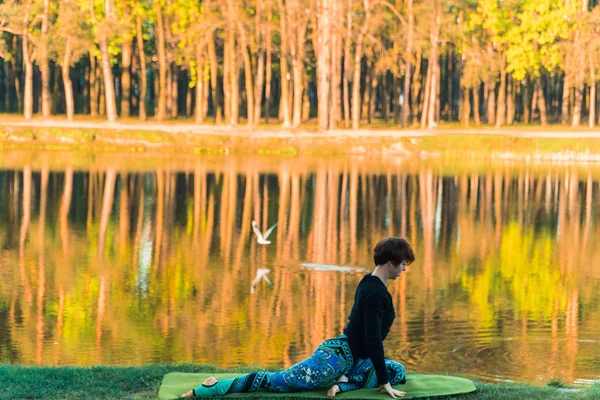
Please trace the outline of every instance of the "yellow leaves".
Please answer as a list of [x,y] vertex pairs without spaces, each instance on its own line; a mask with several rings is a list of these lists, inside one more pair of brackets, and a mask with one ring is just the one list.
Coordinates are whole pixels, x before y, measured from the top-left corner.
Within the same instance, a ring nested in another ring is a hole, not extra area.
[[[190,60],[189,64],[190,68],[190,78],[189,87],[191,88],[196,87],[197,81],[197,76],[198,66],[196,60]],[[204,60],[203,68],[203,72],[202,77],[204,83],[210,81],[210,65],[209,60]]]

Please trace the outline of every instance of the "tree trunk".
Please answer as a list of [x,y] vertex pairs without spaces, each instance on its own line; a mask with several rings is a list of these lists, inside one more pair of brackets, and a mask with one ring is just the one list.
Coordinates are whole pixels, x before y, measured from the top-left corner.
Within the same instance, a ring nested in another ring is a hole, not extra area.
[[583,68],[582,66],[578,68],[582,69],[577,75],[577,85],[575,89],[575,94],[573,111],[572,126],[575,127],[579,126],[581,120],[581,116],[583,104],[583,93],[584,89],[583,72]]
[[507,88],[507,115],[506,124],[511,126],[514,122],[515,114],[515,81],[510,75],[506,78],[508,79]]
[[400,97],[401,93],[400,88],[400,79],[393,75],[392,78],[392,102],[394,114],[394,124],[396,125],[400,123],[401,114],[400,103]]
[[267,0],[267,13],[266,36],[265,40],[266,44],[266,73],[265,80],[266,78],[265,87],[265,119],[266,123],[269,123],[271,104],[271,93],[272,71],[272,39],[271,32],[272,16],[272,12],[271,1]]
[[[367,60],[366,64],[365,77],[365,85],[363,91],[361,110],[361,118],[367,120],[368,124],[370,121],[369,111],[372,88],[373,70],[371,62]],[[360,90],[358,87],[359,92],[360,94]]]
[[26,120],[30,120],[32,118],[33,110],[33,64],[31,57],[29,42],[29,16],[32,0],[30,0],[26,6],[22,39],[22,48],[23,64],[25,73],[24,94],[24,116]]
[[147,88],[147,79],[146,60],[143,39],[143,33],[142,29],[141,16],[137,15],[136,19],[137,37],[138,52],[139,56],[140,68],[140,78],[139,111],[139,118],[144,122],[147,118],[146,106]]
[[387,71],[381,74],[381,84],[380,95],[382,107],[382,116],[386,125],[388,122],[389,98],[388,93],[389,93],[388,86],[388,80]]
[[[210,93],[209,82],[205,81],[203,85],[203,118],[206,119],[208,115],[209,105],[209,99]],[[191,102],[191,93],[190,95],[190,104]],[[191,103],[190,105],[190,110],[191,108]],[[206,75],[205,78],[206,80]]]
[[[173,80],[174,72],[174,66],[168,61],[172,58],[169,57],[169,45],[167,40],[167,47],[166,45],[167,51],[167,115],[174,118],[176,117],[172,115],[173,113],[173,94],[174,78]],[[165,17],[165,27],[167,20]]]
[[[442,85],[441,78],[441,59],[439,55],[439,43],[438,45],[438,54],[435,73],[436,73],[435,78],[436,83],[435,100],[434,106],[435,108],[435,114],[434,127],[441,119],[441,104],[440,99],[441,83]],[[440,31],[438,29],[438,37]]]
[[339,1],[337,0],[318,0],[319,7],[317,9],[318,16],[317,41],[318,54],[317,63],[317,74],[318,88],[317,92],[318,98],[318,126],[321,131],[327,130],[329,125],[329,113],[332,111],[330,105],[331,73],[331,24],[330,17],[332,1]]
[[303,69],[303,48],[304,34],[302,38],[298,37],[297,49],[292,51],[292,67],[294,83],[293,88],[293,115],[292,126],[295,128],[301,124],[302,120],[302,105],[304,88],[303,77],[304,73]]
[[588,120],[589,124],[589,128],[594,128],[596,116],[596,84],[595,67],[591,56],[589,56],[590,78],[590,101],[589,116]]
[[178,64],[173,63],[173,74],[170,76],[173,80],[171,86],[171,117],[176,119],[179,115],[179,73],[180,73]]
[[12,103],[12,95],[14,84],[14,71],[12,63],[10,60],[5,60],[4,65],[6,84],[5,107],[5,111],[8,113],[12,112],[13,108]]
[[236,19],[237,24],[239,32],[240,32],[242,56],[244,64],[245,80],[245,85],[247,96],[247,126],[254,126],[254,89],[252,79],[252,65],[249,54],[248,43],[246,35],[245,29],[240,22]]
[[218,85],[218,65],[216,53],[215,42],[214,34],[211,34],[211,40],[209,40],[208,45],[209,58],[210,62],[211,88],[212,99],[215,116],[215,122],[218,124],[222,123],[223,115],[222,103],[221,94]]
[[[185,93],[185,105],[184,114],[186,118],[187,118],[193,115],[192,112],[192,105],[193,103],[192,98],[195,94],[196,92],[195,88],[189,88],[186,84]],[[189,72],[189,70],[184,70],[186,71],[183,71],[185,75],[184,80],[185,78],[185,82],[190,82],[191,78],[191,76]],[[203,118],[205,118],[206,117],[203,112]]]
[[564,76],[562,96],[561,115],[561,121],[562,125],[567,125],[569,121],[569,109],[570,87],[570,79],[568,71],[566,71]]
[[304,47],[306,26],[303,15],[301,11],[299,1],[287,1],[287,11],[286,15],[292,26],[289,37],[291,62],[292,66],[293,82],[292,119],[292,126],[295,128],[301,125],[302,119],[302,113],[304,84],[303,80],[304,76]]
[[110,64],[110,56],[108,50],[108,39],[105,33],[102,33],[100,40],[100,48],[102,55],[102,66],[104,81],[104,95],[106,103],[106,113],[107,117],[110,122],[115,122],[117,118],[117,114],[113,76]]
[[371,81],[369,98],[368,107],[368,113],[367,120],[370,125],[375,116],[376,110],[376,104],[377,96],[379,85],[379,74],[376,70],[375,65],[371,69]]
[[281,88],[280,111],[282,115],[283,123],[283,127],[287,128],[291,126],[289,96],[289,87],[290,77],[288,63],[288,45],[289,43],[287,21],[289,17],[282,0],[278,0],[280,12],[281,40],[281,50],[280,65],[281,77],[280,75]]
[[435,126],[436,119],[435,118],[436,108],[437,90],[438,78],[437,80],[439,64],[438,63],[438,45],[437,41],[439,30],[439,20],[440,16],[436,15],[436,27],[435,36],[432,37],[433,41],[431,56],[432,68],[430,101],[428,109],[427,128],[432,130]]
[[256,7],[257,7],[255,20],[257,40],[259,44],[257,59],[257,63],[254,90],[254,113],[253,120],[255,124],[259,124],[260,122],[262,112],[262,94],[264,82],[265,64],[265,50],[263,46],[266,34],[266,26],[264,8],[265,2],[257,2]]
[[[15,63],[12,72],[13,72],[14,82],[15,93],[17,105],[17,113],[23,113],[23,99],[21,95],[21,87],[22,87],[20,74],[16,70],[17,67]],[[16,34],[13,38],[13,44],[12,48],[17,50],[18,46],[18,38]]]
[[342,53],[341,52],[341,42],[340,31],[337,27],[337,21],[342,19],[341,0],[331,0],[330,5],[331,8],[330,21],[331,55],[331,59],[330,74],[331,74],[330,87],[329,130],[335,129],[340,118],[341,102],[341,96],[340,92],[341,86],[341,73],[340,73]]
[[[407,0],[408,25],[407,42],[405,60],[404,93],[404,98],[402,106],[402,127],[404,128],[408,125],[409,113],[410,90],[411,72],[411,63],[413,42],[414,18],[414,0]],[[415,100],[413,97],[413,103]]]
[[203,97],[204,93],[204,55],[202,47],[203,46],[197,45],[196,56],[196,88],[195,92],[196,94],[195,101],[196,99],[195,108],[195,120],[196,124],[202,124],[204,121],[204,101]]
[[71,51],[70,40],[67,38],[65,52],[62,64],[62,76],[64,88],[66,105],[66,112],[68,121],[73,121],[74,111],[74,104],[72,84],[69,73],[71,64]]
[[133,39],[130,33],[125,33],[123,36],[122,52],[121,77],[121,88],[122,92],[121,101],[121,117],[129,117],[131,114],[130,107],[131,101],[130,97],[131,89],[131,70],[132,48]]
[[[303,122],[307,121],[310,117],[311,106],[308,93],[309,93],[309,86],[307,83],[307,86],[303,92],[303,97],[302,116],[302,120]],[[308,73],[305,72],[304,78],[304,82],[310,82],[310,77],[309,79]]]
[[[224,50],[226,57],[225,61],[226,75],[223,80],[227,82],[227,93],[225,97],[226,107],[226,113],[229,111],[228,121],[229,125],[236,126],[239,120],[239,72],[236,61],[235,27],[232,19],[228,23]],[[230,2],[229,5],[230,12],[232,12]]]
[[151,89],[151,93],[152,105],[150,109],[152,114],[156,117],[157,111],[158,94],[159,90],[160,84],[159,74],[156,73],[156,71],[151,70],[151,85],[152,85]]
[[158,121],[162,121],[166,118],[167,110],[167,67],[165,39],[165,31],[161,2],[155,2],[156,13],[157,21],[156,32],[157,48],[159,64],[159,82],[158,107],[156,117]]
[[85,63],[84,77],[82,91],[83,102],[82,113],[87,116],[90,112],[90,98],[91,94],[89,82],[90,80],[90,67],[88,63]]
[[[425,81],[423,100],[422,105],[423,103],[421,114],[421,129],[425,129],[428,121],[430,103],[431,91],[431,82],[434,78],[433,77],[433,66],[437,61],[431,61],[431,55],[428,64],[426,75],[426,83]],[[432,51],[434,51],[432,44]]]
[[[51,68],[50,72],[52,85],[51,92],[55,96],[51,98],[51,113],[57,114],[64,111],[60,108],[64,104],[66,100],[64,95],[64,91],[60,90],[60,82],[62,79],[62,71],[60,65],[56,65],[53,72]],[[64,112],[66,113],[66,109]]]
[[505,98],[506,92],[506,56],[503,52],[501,64],[500,79],[500,84],[498,96],[496,122],[495,127],[499,128],[504,125],[505,121],[506,111],[505,106],[506,102]]
[[[370,18],[369,0],[364,0],[364,6],[365,20],[363,25],[360,30],[356,43],[354,59],[354,72],[352,88],[352,130],[358,130],[359,128],[361,113],[361,102],[360,89],[361,67],[363,52],[363,41],[367,31]],[[366,85],[365,94],[369,85]],[[367,69],[367,75],[370,73]]]
[[[448,121],[452,121],[453,115],[453,79],[454,71],[453,73],[454,59],[452,48],[448,48],[447,53],[446,85],[446,95],[444,109],[444,113]],[[469,89],[466,90],[467,96],[469,92]],[[440,84],[441,87],[441,81]]]
[[487,96],[487,123],[491,125],[495,125],[496,98],[496,94],[495,89],[496,84],[493,79],[490,79],[487,84],[488,95]]
[[99,116],[105,116],[106,114],[106,105],[105,96],[104,85],[102,80],[100,76],[101,71],[101,67],[99,65],[98,70],[98,74],[99,78],[97,80],[97,84],[99,88],[98,90],[99,96],[99,106],[98,113],[99,111]]
[[24,35],[23,41],[23,61],[25,73],[24,94],[24,115],[26,120],[30,120],[32,118],[33,110],[33,65],[29,51],[29,47],[28,40]]
[[256,82],[254,90],[254,105],[255,103],[254,112],[254,120],[255,124],[259,124],[261,119],[262,113],[262,95],[264,83],[265,65],[265,50],[261,48],[259,51],[257,63]]
[[238,66],[236,60],[237,48],[237,44],[234,35],[234,27],[232,26],[230,31],[231,33],[230,44],[229,48],[230,54],[230,75],[231,97],[231,114],[230,125],[237,125],[239,122],[239,71]]
[[[135,87],[136,82],[139,90],[139,60],[136,54],[136,35],[132,35],[132,47],[131,64],[130,73],[131,85]],[[130,115],[133,115],[136,111],[133,110],[139,110],[139,96],[133,94],[136,92],[133,88],[130,93]],[[135,25],[135,18],[134,23]]]
[[97,82],[97,66],[96,57],[90,52],[90,77],[89,81],[90,91],[90,113],[92,117],[98,117],[99,106],[98,102],[99,94],[99,82]]
[[[415,64],[415,70],[413,74],[412,80],[411,101],[412,107],[409,108],[409,114],[412,114],[413,118],[413,124],[417,124],[419,116],[420,109],[422,104],[419,100],[420,92],[421,92],[422,74],[421,70],[422,66],[422,55],[421,51],[417,51],[417,56]],[[415,105],[417,108],[416,113],[414,109]],[[409,101],[409,99],[405,99],[405,101]]]
[[541,125],[545,127],[547,123],[546,102],[542,87],[541,80],[541,76],[536,78],[535,88],[536,90],[536,94],[540,115]]
[[39,67],[41,72],[42,84],[42,113],[43,117],[49,117],[51,113],[50,77],[50,70],[48,56],[49,51],[48,47],[49,11],[49,6],[50,0],[44,0],[43,15],[41,29],[41,39],[39,45]]
[[481,123],[480,114],[480,100],[479,87],[479,83],[477,83],[473,89],[473,94],[474,106],[473,104],[474,112],[474,121],[476,126],[479,127]]
[[529,79],[527,79],[526,84],[522,89],[523,95],[523,100],[524,104],[523,107],[523,123],[528,125],[531,119],[531,107],[530,88]]
[[470,97],[469,88],[463,87],[461,90],[461,97],[462,97],[460,113],[460,122],[462,127],[468,127],[470,122],[470,108],[471,110]]
[[344,124],[346,128],[350,128],[350,100],[349,85],[350,63],[352,36],[352,0],[347,0],[347,7],[346,11],[347,17],[346,33],[344,47],[344,60],[343,83],[343,88]]
[[232,95],[231,82],[230,76],[231,72],[230,49],[229,51],[230,43],[230,36],[226,33],[224,36],[223,59],[223,80],[224,103],[224,115],[226,123],[229,124],[231,123],[231,99]]

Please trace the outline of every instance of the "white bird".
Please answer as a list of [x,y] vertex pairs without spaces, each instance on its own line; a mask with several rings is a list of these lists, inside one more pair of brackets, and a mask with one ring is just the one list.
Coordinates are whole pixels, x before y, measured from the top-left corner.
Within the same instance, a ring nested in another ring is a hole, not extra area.
[[258,284],[261,279],[265,280],[269,286],[273,286],[271,282],[266,275],[271,271],[268,269],[263,268],[259,268],[257,271],[255,278],[251,284],[251,288],[250,290],[252,295],[254,293]]
[[269,228],[263,235],[258,226],[255,220],[252,221],[252,226],[253,230],[257,237],[257,242],[262,245],[266,245],[271,243],[272,242],[267,240],[267,239],[273,230],[277,225],[277,223],[276,223]]

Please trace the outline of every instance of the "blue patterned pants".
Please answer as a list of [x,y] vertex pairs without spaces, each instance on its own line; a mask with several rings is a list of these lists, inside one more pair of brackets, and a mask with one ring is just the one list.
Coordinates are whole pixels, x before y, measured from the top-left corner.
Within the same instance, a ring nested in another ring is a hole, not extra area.
[[[284,371],[276,372],[256,372],[240,377],[219,382],[226,387],[230,385],[226,393],[243,393],[261,391],[284,393],[331,387],[341,375],[346,375],[350,381],[338,384],[342,392],[365,388],[373,388],[378,387],[376,375],[370,359],[359,359],[355,365],[346,337],[342,335],[336,338],[327,340],[319,345],[311,357],[292,366]],[[404,365],[386,358],[387,369],[391,384],[405,383],[405,370]]]

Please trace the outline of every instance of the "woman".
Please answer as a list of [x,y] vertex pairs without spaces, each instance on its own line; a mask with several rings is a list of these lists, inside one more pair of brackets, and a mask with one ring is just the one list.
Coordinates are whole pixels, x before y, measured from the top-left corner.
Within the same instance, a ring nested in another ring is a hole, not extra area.
[[204,397],[229,394],[262,391],[285,393],[322,388],[329,388],[327,395],[333,399],[337,393],[364,388],[378,388],[378,391],[385,390],[392,398],[403,397],[406,393],[393,389],[391,385],[405,383],[405,369],[402,364],[385,358],[383,343],[395,317],[393,302],[387,286],[389,280],[395,280],[415,259],[414,252],[408,242],[399,238],[386,238],[377,243],[374,249],[375,270],[363,278],[357,287],[354,304],[349,317],[349,321],[341,336],[324,341],[309,358],[281,372],[256,372],[241,377],[218,381],[213,377],[209,378],[201,385],[183,395],[183,397]]

